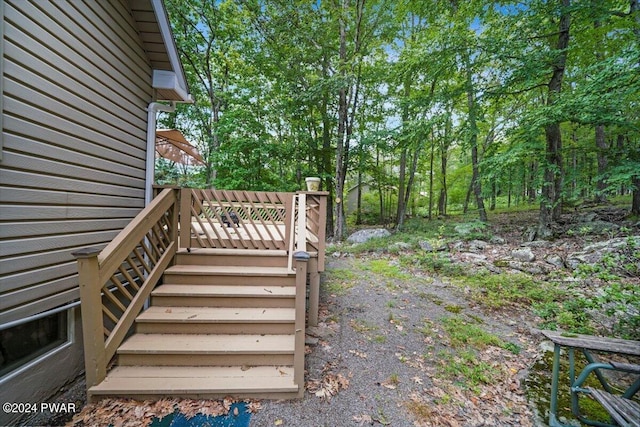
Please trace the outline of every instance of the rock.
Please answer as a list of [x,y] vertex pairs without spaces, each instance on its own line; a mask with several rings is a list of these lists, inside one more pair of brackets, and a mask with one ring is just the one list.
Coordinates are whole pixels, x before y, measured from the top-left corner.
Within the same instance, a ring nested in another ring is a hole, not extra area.
[[589,223],[595,221],[597,218],[597,214],[594,212],[589,212],[579,215],[578,220],[577,222],[584,223]]
[[316,346],[319,342],[319,338],[306,335],[305,340],[305,344],[311,346]]
[[502,245],[506,243],[506,241],[504,238],[497,236],[492,236],[489,243],[497,245]]
[[536,226],[529,226],[523,233],[523,239],[528,242],[534,241],[536,237],[538,231]]
[[392,235],[388,230],[384,229],[363,229],[365,230],[360,230],[352,234],[347,238],[347,242],[352,243],[363,243],[371,239],[375,238],[379,238],[388,237]]
[[558,255],[554,254],[552,254],[545,257],[545,261],[549,264],[550,264],[558,268],[564,268],[565,266],[563,259]]
[[579,235],[600,234],[604,234],[608,232],[616,231],[620,228],[617,224],[605,221],[599,220],[587,222],[582,222],[571,226],[570,231],[574,233]]
[[535,240],[533,241],[529,241],[522,244],[520,245],[524,247],[539,248],[545,248],[551,246],[551,242],[547,240]]
[[488,245],[488,243],[484,241],[480,240],[473,240],[469,242],[469,249],[473,252],[483,251]]
[[471,222],[469,223],[462,223],[458,224],[454,227],[454,231],[461,236],[466,236],[472,233],[477,232],[482,232],[486,228],[485,224],[477,222]]
[[494,265],[498,267],[508,268],[514,270],[536,275],[549,273],[547,269],[540,265],[514,260],[503,259],[494,261]]
[[482,263],[486,262],[487,256],[485,255],[475,253],[467,252],[462,252],[464,253],[460,253],[460,257],[475,263]]
[[[597,264],[601,262],[605,256],[623,256],[630,242],[636,248],[640,246],[640,236],[629,236],[631,237],[616,238],[588,245],[584,247],[582,251],[575,252],[568,255],[566,262],[568,268],[575,269],[582,264]],[[624,269],[626,262],[619,262],[617,267]]]
[[530,248],[524,248],[520,249],[512,250],[511,254],[512,258],[513,258],[519,261],[526,262],[532,262],[536,260],[535,255]]
[[408,243],[404,242],[396,242],[390,246],[390,249],[394,248],[400,251],[407,251],[412,249],[412,245]]
[[325,324],[321,323],[315,327],[307,327],[306,332],[307,336],[316,338],[321,339],[326,339],[331,336],[334,335],[334,331]]
[[421,241],[418,243],[420,248],[425,251],[431,252],[434,251],[434,247],[432,246],[430,242],[426,241]]

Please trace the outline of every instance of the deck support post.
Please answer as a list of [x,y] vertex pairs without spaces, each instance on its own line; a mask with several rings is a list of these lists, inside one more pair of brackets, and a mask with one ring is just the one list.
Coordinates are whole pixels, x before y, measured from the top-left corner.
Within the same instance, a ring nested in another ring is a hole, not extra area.
[[[102,299],[98,255],[101,251],[96,248],[86,248],[71,254],[78,260],[79,286],[81,302],[84,349],[85,371],[87,390],[103,381],[106,376],[106,362],[103,322]],[[87,401],[91,401],[89,394]]]
[[318,326],[319,297],[320,274],[318,270],[318,257],[312,257],[309,261],[309,300],[309,317],[308,321],[310,326]]
[[306,328],[305,324],[306,288],[308,264],[310,257],[309,253],[305,251],[299,251],[294,253],[295,266],[296,272],[296,288],[295,311],[295,337],[294,360],[294,382],[298,387],[298,397],[304,396],[304,371],[305,349],[305,340]]

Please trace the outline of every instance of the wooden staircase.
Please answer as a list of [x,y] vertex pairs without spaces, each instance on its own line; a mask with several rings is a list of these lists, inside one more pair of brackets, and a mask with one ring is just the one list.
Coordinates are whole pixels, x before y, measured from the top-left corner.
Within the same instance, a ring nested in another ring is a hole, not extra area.
[[[231,395],[243,398],[295,398],[303,395],[303,362],[296,365],[296,273],[288,267],[287,251],[256,251],[241,249],[194,249],[177,251],[175,264],[164,271],[162,283],[151,292],[151,305],[136,317],[134,332],[117,348],[115,365],[102,382],[89,388],[88,393],[92,399],[110,396],[129,397],[139,399],[156,399],[163,396],[195,398],[219,398]],[[298,354],[298,360],[304,360],[304,354]]]
[[[310,325],[317,325],[319,285],[319,275],[324,269],[324,252],[327,193],[317,192],[286,193],[165,188],[104,248],[86,248],[76,251],[81,308],[87,394],[90,401],[109,396],[154,399],[163,397],[218,398],[227,396],[277,399],[302,397],[304,390],[304,344],[307,313]],[[309,308],[306,312],[307,288],[309,292]]]

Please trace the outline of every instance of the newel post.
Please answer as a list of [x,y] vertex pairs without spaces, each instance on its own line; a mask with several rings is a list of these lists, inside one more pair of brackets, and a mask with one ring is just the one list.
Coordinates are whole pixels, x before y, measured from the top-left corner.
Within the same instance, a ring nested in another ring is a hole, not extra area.
[[306,288],[308,263],[310,259],[309,253],[305,251],[296,251],[294,255],[296,274],[296,288],[295,311],[295,341],[294,364],[294,383],[298,385],[299,396],[304,395],[304,367],[305,345],[305,336],[306,330],[305,322]]
[[191,209],[192,199],[191,201],[192,192],[192,188],[183,188],[180,190],[179,205],[179,217],[180,225],[178,249],[187,248],[191,248]]
[[96,248],[85,248],[71,254],[76,258],[78,264],[79,280],[84,348],[85,370],[87,390],[103,381],[106,375],[106,367],[107,363],[105,351],[101,288],[98,257],[100,250]]

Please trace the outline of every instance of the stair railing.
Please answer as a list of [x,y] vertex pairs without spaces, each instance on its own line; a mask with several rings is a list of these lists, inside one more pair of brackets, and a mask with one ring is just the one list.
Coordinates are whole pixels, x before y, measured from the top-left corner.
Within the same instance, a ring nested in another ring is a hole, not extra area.
[[178,190],[166,188],[150,202],[104,249],[86,248],[74,253],[78,263],[87,389],[102,382],[106,375],[107,365],[128,333],[148,297],[167,267],[171,264],[177,249],[179,198]]
[[294,379],[294,383],[298,385],[299,395],[302,396],[304,392],[304,368],[305,346],[305,338],[306,326],[305,322],[306,312],[306,293],[308,266],[310,256],[307,250],[307,229],[306,198],[306,194],[298,194],[293,196],[294,202],[294,228],[291,233],[296,236],[294,246],[289,254],[293,254],[294,265],[296,273],[295,324]]

